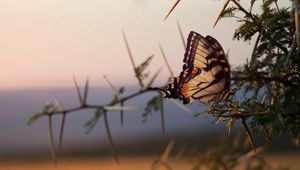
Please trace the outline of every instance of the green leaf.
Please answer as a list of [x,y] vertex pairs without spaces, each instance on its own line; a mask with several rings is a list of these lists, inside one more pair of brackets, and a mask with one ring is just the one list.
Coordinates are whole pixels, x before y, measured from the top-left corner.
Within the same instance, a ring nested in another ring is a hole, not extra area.
[[226,8],[224,11],[223,10],[220,16],[223,17],[234,17],[235,16],[234,12],[238,10],[238,8],[233,6],[231,7]]
[[29,125],[29,126],[38,119],[46,115],[51,114],[56,111],[56,107],[55,109],[51,103],[46,103],[44,107],[42,112],[39,112],[30,117],[28,121],[27,120],[27,125]]
[[162,98],[161,98],[160,94],[156,96],[155,96],[151,99],[149,100],[145,109],[144,108],[144,113],[142,114],[143,120],[143,122],[147,122],[146,121],[148,117],[148,116],[152,114],[152,112],[156,112],[160,110],[162,102],[161,103]]
[[29,126],[38,119],[46,115],[46,113],[44,112],[39,112],[31,116],[27,122],[27,126],[28,124]]
[[118,94],[123,94],[125,92],[125,88],[123,87],[122,87],[118,90]]
[[140,80],[144,80],[143,79],[148,77],[148,74],[143,72],[145,71],[145,70],[149,65],[154,56],[155,55],[152,55],[145,60],[145,61],[135,68],[135,71],[136,77],[140,79]]

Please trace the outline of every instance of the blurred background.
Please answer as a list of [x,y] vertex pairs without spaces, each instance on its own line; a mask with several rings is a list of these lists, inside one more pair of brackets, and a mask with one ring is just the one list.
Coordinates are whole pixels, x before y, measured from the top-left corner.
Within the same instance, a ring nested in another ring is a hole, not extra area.
[[[162,134],[159,113],[154,113],[143,123],[142,113],[147,102],[154,94],[148,93],[129,101],[126,105],[139,108],[136,112],[125,113],[124,126],[120,125],[119,113],[109,113],[109,121],[113,138],[120,157],[121,165],[117,166],[110,152],[102,118],[89,134],[85,134],[84,123],[93,116],[93,111],[88,110],[72,113],[67,117],[64,136],[63,147],[58,157],[59,163],[58,167],[54,167],[48,148],[48,128],[46,118],[41,118],[30,126],[26,124],[31,115],[42,110],[44,103],[51,100],[51,95],[55,94],[62,102],[65,108],[73,107],[78,105],[76,93],[72,78],[73,74],[82,86],[85,79],[89,76],[91,88],[89,93],[88,102],[94,104],[104,104],[111,100],[113,93],[102,77],[106,75],[116,87],[125,86],[125,94],[129,94],[138,90],[138,83],[135,77],[122,36],[122,30],[126,35],[136,63],[141,63],[147,57],[154,54],[154,58],[149,70],[163,69],[154,85],[160,86],[166,83],[168,76],[168,72],[163,63],[163,59],[159,50],[158,43],[162,45],[172,69],[177,76],[181,70],[184,49],[177,26],[179,21],[185,37],[193,30],[203,35],[210,35],[216,38],[222,45],[225,51],[230,50],[229,57],[229,62],[233,68],[244,63],[251,53],[253,44],[249,42],[244,43],[232,41],[232,35],[237,23],[232,20],[222,19],[213,30],[212,26],[223,5],[223,1],[182,1],[168,19],[163,19],[172,5],[173,1],[143,0],[92,0],[88,1],[78,0],[69,1],[53,0],[30,0],[26,1],[10,0],[0,0],[0,6],[0,60],[0,169],[104,169],[150,169],[152,163],[160,157],[171,138],[176,138],[180,143],[184,143],[197,150],[203,152],[209,147],[216,146],[224,135],[229,143],[242,126],[235,125],[233,132],[227,139],[226,124],[212,124],[213,118],[202,115],[196,117],[179,109],[172,102],[165,100],[166,135]],[[273,143],[268,145],[261,133],[254,137],[256,146],[266,145],[268,157],[277,164],[279,160],[292,167],[299,167],[299,148],[292,146],[290,138],[283,136],[273,139]],[[59,132],[60,116],[56,116],[54,120],[54,134],[57,142]],[[198,104],[188,106],[198,112],[205,111],[205,106]],[[242,130],[241,135],[245,136]]]

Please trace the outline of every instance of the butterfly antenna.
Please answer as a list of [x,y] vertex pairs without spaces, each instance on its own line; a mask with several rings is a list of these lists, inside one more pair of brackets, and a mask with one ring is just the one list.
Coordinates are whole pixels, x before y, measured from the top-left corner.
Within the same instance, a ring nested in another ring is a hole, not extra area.
[[247,125],[244,117],[242,115],[241,120],[242,118],[242,123],[247,135],[248,140],[251,146],[253,151],[256,153],[256,150],[254,145],[252,136],[250,131]]

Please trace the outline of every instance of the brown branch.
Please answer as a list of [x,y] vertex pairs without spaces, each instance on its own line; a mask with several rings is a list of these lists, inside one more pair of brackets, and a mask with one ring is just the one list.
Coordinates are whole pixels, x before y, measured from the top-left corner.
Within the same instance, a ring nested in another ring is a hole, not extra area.
[[51,114],[55,115],[56,114],[60,114],[64,113],[67,114],[73,112],[79,111],[85,109],[95,109],[102,108],[106,106],[113,106],[122,102],[124,102],[131,99],[135,97],[143,94],[150,91],[153,91],[153,89],[149,87],[150,88],[143,89],[129,95],[116,100],[114,100],[106,104],[100,105],[94,105],[86,104],[82,106],[79,106],[68,109],[62,110],[56,110],[51,113]]

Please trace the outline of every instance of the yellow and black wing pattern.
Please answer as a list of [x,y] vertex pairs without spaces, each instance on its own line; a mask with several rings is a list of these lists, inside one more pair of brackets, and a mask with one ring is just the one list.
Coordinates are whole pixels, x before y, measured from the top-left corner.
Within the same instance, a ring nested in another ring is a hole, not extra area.
[[197,33],[193,31],[189,33],[186,50],[183,61],[184,63],[183,70],[178,77],[174,78],[174,81],[168,85],[166,89],[162,90],[165,94],[165,98],[171,98],[178,99],[182,100],[184,104],[197,100],[203,103],[208,103],[212,101],[225,101],[231,98],[232,94],[230,91],[230,67],[226,58],[223,50],[221,46],[216,39],[210,36],[204,37]]

